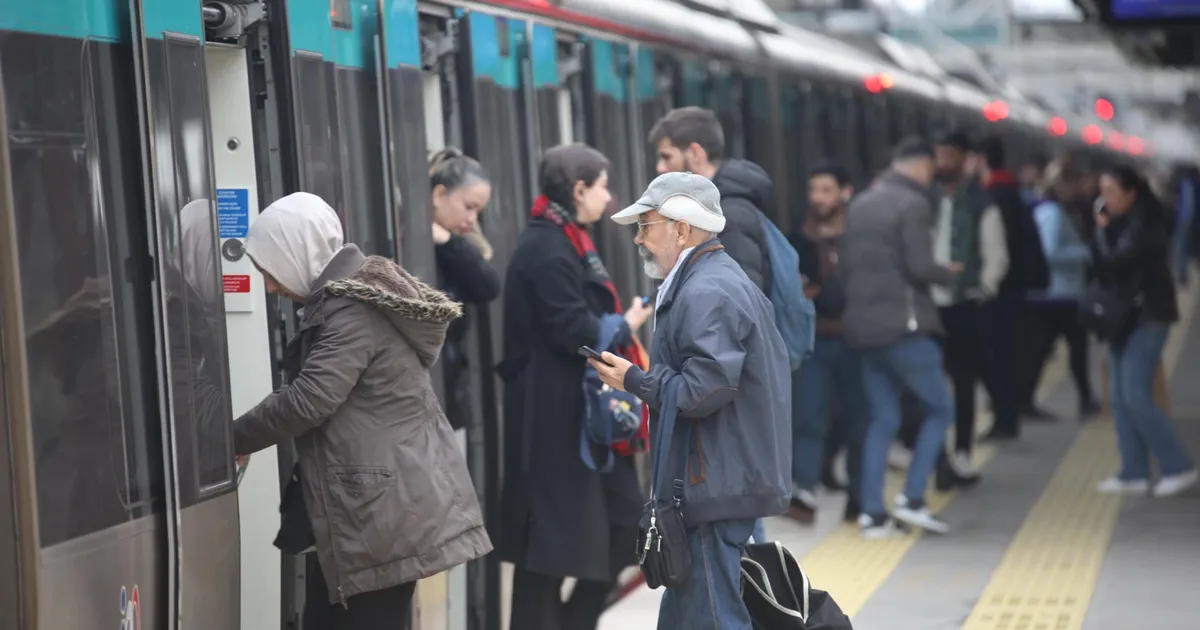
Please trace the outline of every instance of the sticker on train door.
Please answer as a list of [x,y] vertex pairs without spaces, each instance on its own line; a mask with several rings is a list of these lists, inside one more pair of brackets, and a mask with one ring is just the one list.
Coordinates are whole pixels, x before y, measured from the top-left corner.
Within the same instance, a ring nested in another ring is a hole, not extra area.
[[120,630],[141,630],[140,615],[139,587],[135,583],[130,594],[124,585],[120,589],[120,605],[121,621]]

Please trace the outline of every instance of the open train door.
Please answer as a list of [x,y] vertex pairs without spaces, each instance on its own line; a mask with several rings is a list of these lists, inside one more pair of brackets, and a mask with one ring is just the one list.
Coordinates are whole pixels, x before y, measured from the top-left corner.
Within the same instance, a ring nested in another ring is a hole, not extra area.
[[239,627],[239,529],[235,474],[231,440],[231,411],[221,274],[205,61],[204,29],[200,3],[190,0],[131,0],[147,223],[149,254],[154,260],[153,303],[165,475],[168,607],[169,627],[190,630]]

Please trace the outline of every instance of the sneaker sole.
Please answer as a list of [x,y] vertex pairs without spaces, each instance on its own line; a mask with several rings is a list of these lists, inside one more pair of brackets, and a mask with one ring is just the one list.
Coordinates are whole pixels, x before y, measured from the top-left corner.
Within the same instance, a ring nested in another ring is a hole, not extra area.
[[949,526],[943,523],[934,523],[917,518],[902,516],[902,511],[898,510],[893,516],[897,520],[916,528],[933,533],[940,534],[945,534],[949,533]]

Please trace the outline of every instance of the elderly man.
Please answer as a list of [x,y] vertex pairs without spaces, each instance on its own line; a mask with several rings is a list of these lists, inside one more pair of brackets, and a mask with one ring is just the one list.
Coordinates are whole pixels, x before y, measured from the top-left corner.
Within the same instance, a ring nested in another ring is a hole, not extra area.
[[686,453],[686,474],[682,454],[671,460],[678,469],[668,472],[683,483],[683,507],[693,571],[686,583],[663,594],[658,630],[750,630],[751,622],[740,596],[740,556],[757,518],[784,513],[790,500],[791,430],[790,372],[787,351],[775,325],[771,304],[714,237],[725,227],[718,190],[708,178],[687,172],[666,173],[654,180],[640,200],[612,217],[618,224],[638,224],[636,238],[648,276],[664,280],[658,292],[650,369],[646,372],[609,352],[602,355],[607,364],[591,360],[607,385],[635,394],[658,411],[667,382],[679,374],[683,379],[678,402],[678,423],[672,437],[673,453]]

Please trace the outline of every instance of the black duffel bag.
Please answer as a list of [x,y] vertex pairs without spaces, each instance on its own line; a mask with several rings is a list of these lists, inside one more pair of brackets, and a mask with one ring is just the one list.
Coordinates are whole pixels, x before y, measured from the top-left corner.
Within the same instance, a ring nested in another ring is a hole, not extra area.
[[853,630],[850,620],[828,593],[812,588],[808,578],[794,557],[781,543],[748,544],[741,562],[742,596],[749,612],[754,630]]

